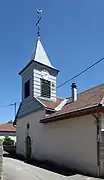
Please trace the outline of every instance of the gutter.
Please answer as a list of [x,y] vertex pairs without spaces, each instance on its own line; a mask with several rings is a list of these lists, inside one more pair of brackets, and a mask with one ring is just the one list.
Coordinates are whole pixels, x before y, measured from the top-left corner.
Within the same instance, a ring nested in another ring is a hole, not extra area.
[[57,116],[57,112],[54,117],[54,113],[51,117],[51,114],[49,117],[41,119],[40,122],[41,123],[50,123],[56,121],[68,119],[76,117],[78,117],[86,115],[96,113],[100,113],[98,112],[104,111],[104,107],[100,106],[102,105],[96,105],[98,106],[94,105],[96,106],[86,108],[80,109],[76,111],[68,112],[69,113],[59,114]]
[[94,114],[92,114],[95,119],[96,119],[97,129],[97,173],[99,179],[100,176],[100,118]]

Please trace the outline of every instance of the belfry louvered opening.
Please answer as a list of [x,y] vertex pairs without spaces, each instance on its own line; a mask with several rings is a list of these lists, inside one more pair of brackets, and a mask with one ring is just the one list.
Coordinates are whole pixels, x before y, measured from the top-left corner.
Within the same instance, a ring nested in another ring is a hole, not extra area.
[[41,79],[41,96],[44,97],[50,98],[51,96],[51,85],[50,81],[43,79]]

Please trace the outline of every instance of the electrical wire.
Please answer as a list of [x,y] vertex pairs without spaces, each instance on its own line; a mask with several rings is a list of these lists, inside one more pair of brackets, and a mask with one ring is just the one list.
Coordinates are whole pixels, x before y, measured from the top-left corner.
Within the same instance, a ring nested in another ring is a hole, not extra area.
[[[66,84],[69,82],[78,77],[87,71],[104,60],[104,58],[101,58],[100,60],[97,61],[88,67],[63,83],[56,87],[56,89],[58,89]],[[9,107],[9,106],[14,106],[15,105],[15,103],[12,103],[7,105],[0,105],[0,107]],[[43,91],[44,91],[44,90]],[[16,103],[17,104],[17,103]]]
[[14,106],[14,104],[10,104],[6,105],[0,105],[0,107],[5,107]]
[[102,61],[104,60],[104,58],[101,58],[101,59],[97,61],[91,65],[87,68],[77,74],[68,80],[56,87],[58,89],[66,84],[74,79],[78,77],[82,74],[84,73],[93,67],[98,64]]

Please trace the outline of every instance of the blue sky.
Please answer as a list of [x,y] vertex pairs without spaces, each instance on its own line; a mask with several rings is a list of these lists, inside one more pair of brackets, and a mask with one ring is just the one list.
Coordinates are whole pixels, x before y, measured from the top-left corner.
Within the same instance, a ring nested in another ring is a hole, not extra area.
[[[50,58],[53,65],[60,70],[59,75],[57,79],[57,86],[73,76],[77,73],[93,63],[100,58],[104,57],[104,0],[55,0],[51,1],[47,0],[43,1],[43,0],[20,0],[16,1],[12,0],[9,1],[5,0],[0,2],[0,84],[0,123],[5,122],[14,118],[14,114],[13,107],[1,107],[1,105],[5,105],[16,102],[19,103],[21,99],[21,79],[18,75],[18,73],[27,63],[30,59],[34,44],[36,40],[36,9],[39,8],[43,10],[42,16],[43,16],[41,23],[41,39],[46,50]],[[73,81],[77,83],[79,92],[102,83],[104,82],[104,62],[101,63],[86,73]],[[66,97],[71,95],[71,91],[70,87],[72,82],[64,86],[57,91],[57,95]]]

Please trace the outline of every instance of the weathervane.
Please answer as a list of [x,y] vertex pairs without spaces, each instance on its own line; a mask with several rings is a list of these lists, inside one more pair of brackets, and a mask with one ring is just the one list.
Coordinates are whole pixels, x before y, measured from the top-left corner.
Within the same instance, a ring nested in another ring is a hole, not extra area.
[[36,24],[37,28],[37,32],[38,40],[40,37],[40,21],[42,17],[41,15],[42,11],[42,10],[37,9],[37,23]]

